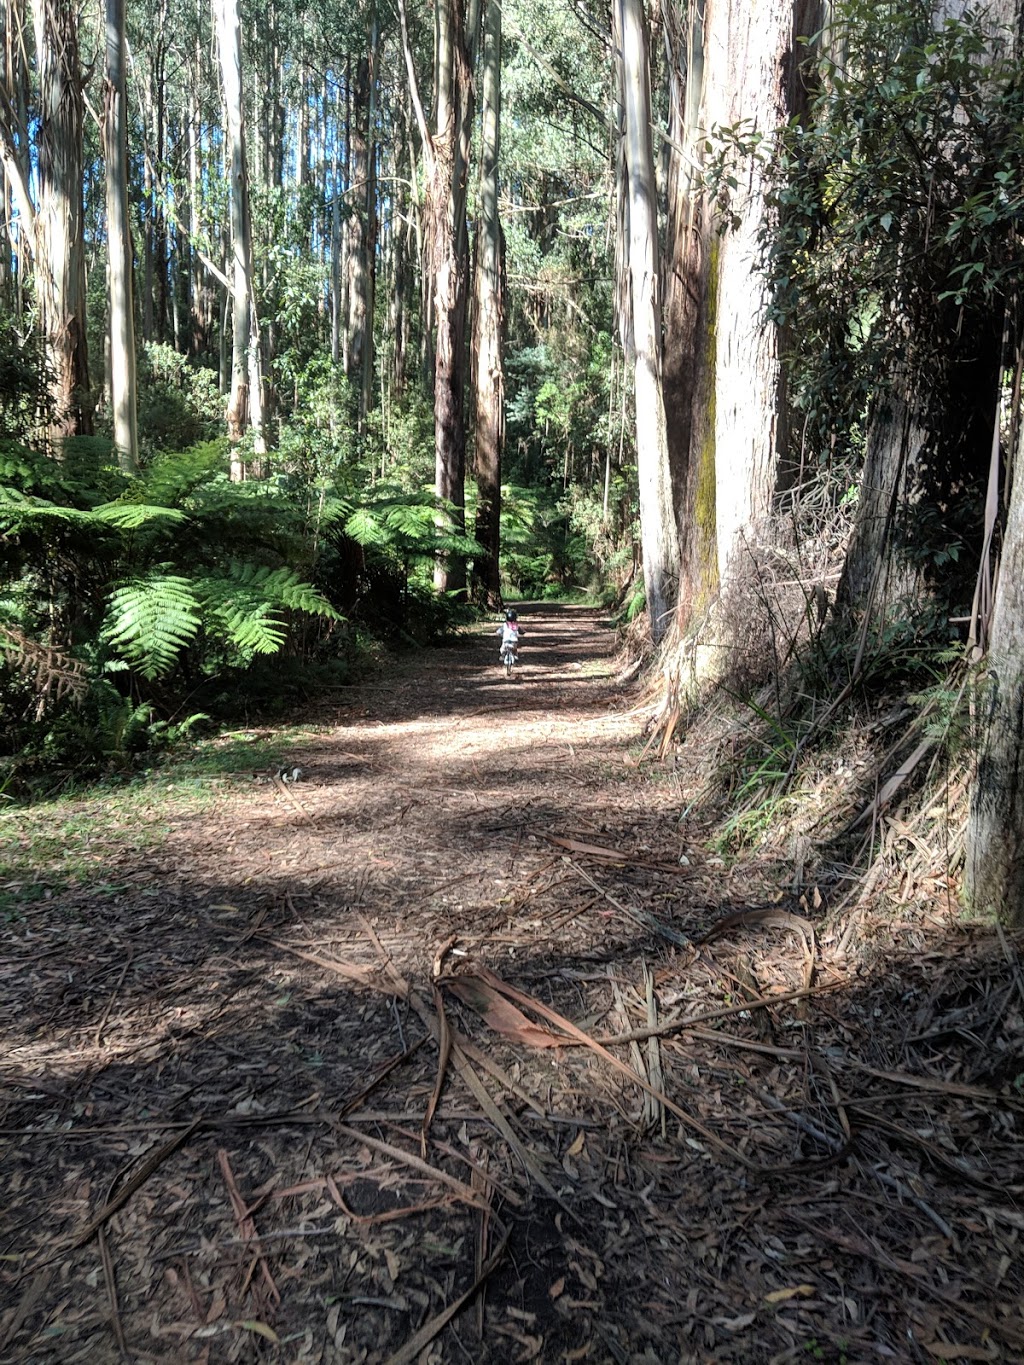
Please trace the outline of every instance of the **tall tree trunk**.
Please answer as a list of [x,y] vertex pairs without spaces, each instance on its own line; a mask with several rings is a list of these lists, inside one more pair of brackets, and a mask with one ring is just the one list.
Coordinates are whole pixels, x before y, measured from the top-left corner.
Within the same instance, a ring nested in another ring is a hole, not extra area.
[[128,203],[125,81],[124,0],[106,0],[106,79],[104,89],[103,147],[106,170],[107,232],[110,327],[109,383],[115,447],[120,467],[130,473],[138,469],[138,437],[136,391],[136,367],[132,281],[132,249]]
[[709,286],[711,273],[706,256],[718,242],[709,207],[699,197],[697,172],[704,138],[700,116],[705,77],[705,8],[696,0],[689,0],[681,15],[671,6],[665,11],[666,56],[671,78],[669,158],[667,176],[668,213],[663,287],[665,336],[663,373],[669,457],[680,545],[678,614],[684,625],[710,601],[718,582],[714,468],[713,397],[714,367],[708,354],[715,330]]
[[[454,508],[455,533],[463,531],[466,440],[464,404],[465,392],[466,259],[459,240],[464,228],[466,166],[459,139],[466,122],[466,104],[471,100],[470,73],[465,40],[463,0],[438,0],[438,90],[433,148],[433,166],[428,185],[428,240],[432,271],[436,334],[434,397],[435,435],[435,493]],[[465,587],[465,559],[445,552],[435,565],[434,582],[436,591],[458,591]]]
[[79,58],[77,24],[74,8],[61,0],[33,0],[39,92],[39,120],[37,139],[38,208],[36,214],[35,278],[40,323],[50,368],[50,433],[53,438],[92,433],[92,416],[86,334],[85,269],[83,230],[83,91]]
[[25,0],[3,0],[0,23],[3,46],[0,76],[0,160],[3,166],[4,201],[4,222],[13,263],[10,286],[14,313],[20,319],[23,313],[28,274],[34,252],[35,230],[35,208],[29,188],[31,174],[28,128],[29,110],[27,52],[28,48]]
[[482,54],[482,114],[480,184],[476,253],[473,364],[475,396],[475,473],[477,496],[475,538],[485,553],[474,561],[475,595],[491,607],[500,605],[500,527],[502,459],[504,443],[504,245],[499,213],[500,118],[501,108],[501,0],[486,0]]
[[372,400],[373,353],[373,329],[377,208],[376,199],[376,158],[375,139],[377,71],[379,28],[375,5],[371,5],[368,18],[367,53],[357,64],[354,92],[355,118],[350,130],[352,187],[355,207],[349,218],[347,373],[359,386],[359,429],[364,428]]
[[637,464],[644,579],[652,638],[658,642],[667,628],[675,599],[679,552],[669,468],[662,376],[661,314],[656,287],[659,275],[657,203],[651,130],[650,67],[646,22],[642,0],[619,0],[625,122],[625,140],[629,211],[629,262],[635,356],[634,364]]
[[[265,453],[262,428],[261,379],[259,336],[253,306],[251,230],[245,150],[241,38],[237,0],[217,0],[216,14],[225,106],[225,128],[229,166],[230,245],[232,264],[232,343],[231,384],[227,411],[228,437],[237,444],[251,424],[254,431],[256,455]],[[235,461],[233,468],[236,477],[241,477],[242,467]]]
[[704,156],[705,129],[742,125],[764,135],[788,119],[794,94],[793,63],[800,39],[822,27],[821,4],[814,0],[768,0],[755,7],[737,0],[692,0],[679,39],[687,54],[686,84],[676,111],[677,141],[686,154],[686,164],[670,165],[670,264],[666,280],[666,349],[672,408],[672,455],[681,542],[679,603],[681,623],[744,570],[744,554],[754,528],[770,511],[785,428],[784,395],[776,327],[764,321],[768,288],[758,268],[758,235],[766,213],[763,175],[756,162],[743,167],[743,182],[735,192],[736,222],[723,231],[719,210],[690,171]]
[[990,630],[990,642],[981,694],[979,751],[967,831],[964,895],[972,911],[1000,918],[1015,927],[1024,924],[1024,679],[1024,422],[1019,422],[1015,467]]

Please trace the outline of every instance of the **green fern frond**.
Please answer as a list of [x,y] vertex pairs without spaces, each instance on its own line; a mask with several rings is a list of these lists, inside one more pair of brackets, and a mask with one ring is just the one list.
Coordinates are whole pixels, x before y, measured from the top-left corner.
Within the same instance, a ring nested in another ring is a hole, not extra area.
[[200,625],[199,606],[192,581],[178,575],[155,571],[144,578],[136,579],[113,592],[109,599],[107,620],[102,633],[107,642],[145,677],[151,679],[167,672],[172,668],[182,650],[195,638]]
[[124,531],[135,531],[154,524],[162,524],[166,527],[188,521],[188,516],[177,508],[139,503],[116,502],[101,505],[92,510],[92,516],[98,521]]
[[327,600],[310,584],[289,568],[272,569],[267,566],[233,562],[223,574],[202,576],[194,583],[208,627],[214,626],[222,631],[231,645],[245,656],[278,653],[287,635],[287,626],[277,613],[290,610],[337,620],[340,616]]
[[24,530],[34,522],[47,521],[58,521],[66,523],[89,521],[92,516],[90,512],[73,507],[58,505],[46,499],[26,495],[13,487],[0,487],[0,528],[11,531]]
[[344,525],[345,533],[354,541],[365,548],[387,546],[391,539],[382,520],[369,508],[360,508],[350,515]]
[[324,596],[295,571],[286,567],[272,568],[247,562],[233,561],[228,570],[227,581],[235,583],[238,587],[274,607],[289,609],[340,620],[339,615]]

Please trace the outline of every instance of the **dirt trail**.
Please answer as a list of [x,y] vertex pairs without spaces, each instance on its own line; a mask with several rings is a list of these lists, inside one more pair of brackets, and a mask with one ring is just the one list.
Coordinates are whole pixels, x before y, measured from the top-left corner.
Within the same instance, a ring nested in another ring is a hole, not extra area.
[[[640,721],[614,675],[611,633],[589,609],[541,607],[523,611],[523,668],[507,683],[484,632],[324,704],[307,738],[288,747],[285,783],[274,772],[241,774],[220,785],[215,805],[170,821],[158,845],[102,870],[124,889],[113,901],[70,891],[7,927],[0,1006],[6,1048],[0,1075],[0,1360],[13,1361],[699,1361],[1014,1359],[1024,1356],[1021,1123],[1024,1022],[1013,944],[946,919],[896,925],[886,956],[845,962],[833,937],[813,938],[806,906],[777,899],[778,870],[729,868],[704,845],[684,766],[635,768]],[[595,1040],[639,1032],[634,1042],[587,1048],[559,1019]],[[752,909],[704,944],[710,926]]]

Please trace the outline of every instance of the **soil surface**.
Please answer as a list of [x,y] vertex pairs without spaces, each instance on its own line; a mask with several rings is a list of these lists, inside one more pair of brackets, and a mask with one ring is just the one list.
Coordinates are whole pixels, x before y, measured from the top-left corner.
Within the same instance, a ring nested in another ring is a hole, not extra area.
[[640,763],[645,715],[615,672],[613,632],[587,608],[526,608],[521,668],[510,682],[498,668],[497,639],[481,631],[325,702],[280,768],[219,778],[214,799],[96,869],[105,893],[67,889],[4,925],[0,986],[0,1359],[6,1362],[684,1362],[1021,1360],[1024,1356],[1024,1026],[1019,944],[991,928],[965,925],[942,899],[878,916],[862,904],[857,936],[787,870],[718,854],[693,775],[710,757],[691,742],[666,761]]

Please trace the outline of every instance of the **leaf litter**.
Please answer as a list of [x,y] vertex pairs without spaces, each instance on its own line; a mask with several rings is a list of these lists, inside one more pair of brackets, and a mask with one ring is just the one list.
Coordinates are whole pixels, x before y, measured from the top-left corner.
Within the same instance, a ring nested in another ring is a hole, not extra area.
[[111,831],[103,898],[69,887],[4,928],[0,1078],[0,1358],[6,1361],[562,1362],[1016,1360],[1024,1356],[1024,994],[1020,938],[957,919],[933,877],[931,894],[888,901],[880,884],[856,900],[856,933],[815,894],[786,894],[777,868],[761,856],[732,864],[709,852],[713,814],[692,801],[699,782],[685,751],[658,768],[636,768],[639,725],[593,611],[536,608],[520,680],[504,683],[482,635],[323,712],[287,756],[296,784],[239,775],[220,784],[216,802],[168,826],[163,842],[125,860]]

